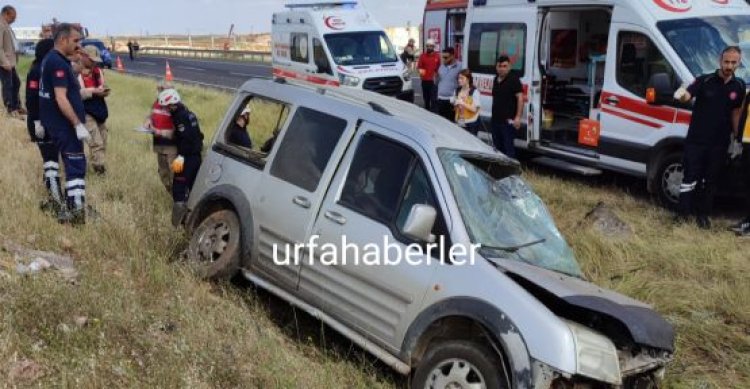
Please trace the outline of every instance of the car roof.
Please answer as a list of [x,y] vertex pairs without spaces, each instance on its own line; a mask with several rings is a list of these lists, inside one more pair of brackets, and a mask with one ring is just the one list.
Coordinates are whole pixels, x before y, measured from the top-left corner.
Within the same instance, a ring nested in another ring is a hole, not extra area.
[[289,80],[274,81],[266,79],[253,78],[247,81],[239,90],[248,93],[257,93],[268,96],[283,96],[293,103],[305,106],[319,105],[330,108],[334,108],[336,112],[343,112],[342,117],[356,117],[412,139],[426,149],[446,148],[470,152],[495,155],[510,161],[510,159],[497,152],[491,147],[455,124],[414,104],[369,91],[340,87],[320,86],[307,83]]

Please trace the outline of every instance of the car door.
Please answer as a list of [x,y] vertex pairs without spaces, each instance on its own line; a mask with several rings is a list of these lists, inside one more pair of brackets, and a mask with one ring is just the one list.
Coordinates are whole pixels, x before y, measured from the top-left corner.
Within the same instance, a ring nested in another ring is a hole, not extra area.
[[[430,251],[407,237],[401,232],[413,204],[427,204],[437,208],[439,215],[433,233],[447,240],[447,230],[431,184],[431,171],[417,152],[417,148],[383,136],[377,126],[365,123],[356,145],[350,148],[342,164],[349,168],[339,170],[323,203],[313,229],[313,237],[318,239],[315,254],[311,261],[303,264],[300,280],[300,294],[307,297],[322,310],[381,344],[396,351],[400,345],[397,341],[406,329],[404,324],[412,320],[428,288],[442,251],[436,250]],[[411,243],[426,249],[413,256],[422,263],[405,260],[405,252]]]
[[354,130],[354,124],[330,112],[324,112],[305,107],[298,107],[282,136],[268,168],[264,172],[254,200],[254,215],[258,229],[256,233],[258,245],[257,261],[251,261],[251,268],[284,289],[295,290],[298,283],[299,263],[305,253],[300,249],[306,240],[333,170]]

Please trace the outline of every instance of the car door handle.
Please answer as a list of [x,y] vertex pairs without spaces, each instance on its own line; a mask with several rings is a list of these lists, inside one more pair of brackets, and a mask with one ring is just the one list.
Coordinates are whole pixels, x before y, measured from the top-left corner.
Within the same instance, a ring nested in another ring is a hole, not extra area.
[[614,96],[610,96],[605,99],[605,101],[611,105],[615,105],[619,104],[619,100],[618,98]]
[[330,211],[326,211],[324,214],[325,217],[330,220],[340,225],[344,225],[346,222],[346,218],[340,214],[336,212]]
[[293,203],[303,208],[307,209],[311,207],[311,202],[306,198],[302,196],[297,196],[292,199]]

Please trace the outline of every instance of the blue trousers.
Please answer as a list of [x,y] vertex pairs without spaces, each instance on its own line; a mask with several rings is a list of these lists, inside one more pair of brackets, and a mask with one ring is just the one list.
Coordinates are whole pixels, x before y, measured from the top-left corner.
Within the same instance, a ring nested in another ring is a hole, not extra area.
[[188,197],[196,178],[202,161],[200,155],[184,155],[184,165],[182,173],[174,173],[172,189],[173,201],[176,202],[183,202],[187,201]]
[[86,158],[84,153],[83,144],[75,135],[75,131],[71,128],[66,128],[62,129],[52,129],[51,136],[61,156],[64,167],[66,180],[65,188],[67,208],[74,211],[81,211],[85,209],[85,188]]
[[514,141],[516,133],[516,128],[511,124],[504,120],[493,120],[491,127],[493,142],[496,148],[505,155],[511,158],[516,158],[516,154],[515,150]]

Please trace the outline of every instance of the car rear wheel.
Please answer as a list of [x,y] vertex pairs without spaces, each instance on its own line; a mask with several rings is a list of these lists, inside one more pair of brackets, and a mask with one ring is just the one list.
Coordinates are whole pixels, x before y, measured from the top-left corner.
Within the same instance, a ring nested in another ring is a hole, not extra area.
[[239,267],[241,240],[241,228],[237,215],[231,210],[222,209],[212,213],[203,220],[193,232],[188,247],[187,258],[190,268],[200,277],[206,279],[229,279],[235,275]]
[[438,343],[430,348],[420,362],[415,373],[411,388],[416,389],[485,389],[508,388],[508,380],[504,372],[504,366],[501,359],[495,351],[486,345],[477,342],[464,340],[453,340]]

